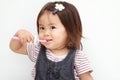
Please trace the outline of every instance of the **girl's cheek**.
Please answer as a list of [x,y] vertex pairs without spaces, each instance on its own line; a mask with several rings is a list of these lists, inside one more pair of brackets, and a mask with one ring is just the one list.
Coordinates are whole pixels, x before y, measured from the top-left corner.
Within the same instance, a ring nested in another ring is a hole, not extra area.
[[38,35],[39,39],[42,38],[42,34],[40,34]]

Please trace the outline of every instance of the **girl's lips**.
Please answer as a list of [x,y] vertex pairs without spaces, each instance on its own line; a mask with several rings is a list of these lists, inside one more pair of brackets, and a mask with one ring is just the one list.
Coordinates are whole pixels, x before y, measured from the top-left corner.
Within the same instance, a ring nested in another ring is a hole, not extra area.
[[52,39],[47,39],[47,41],[52,41]]
[[53,40],[51,39],[45,39],[47,40],[43,39],[45,40],[39,40],[40,42],[44,42],[45,43]]

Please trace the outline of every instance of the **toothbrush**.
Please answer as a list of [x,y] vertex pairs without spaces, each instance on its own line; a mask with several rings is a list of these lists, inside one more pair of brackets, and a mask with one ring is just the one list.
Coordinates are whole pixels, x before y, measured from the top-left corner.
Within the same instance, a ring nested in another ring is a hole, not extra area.
[[[16,40],[20,40],[20,38],[16,36],[13,36],[12,39]],[[37,41],[41,42],[45,42],[44,43],[48,41],[46,40],[37,40]],[[36,37],[35,40],[36,41]]]

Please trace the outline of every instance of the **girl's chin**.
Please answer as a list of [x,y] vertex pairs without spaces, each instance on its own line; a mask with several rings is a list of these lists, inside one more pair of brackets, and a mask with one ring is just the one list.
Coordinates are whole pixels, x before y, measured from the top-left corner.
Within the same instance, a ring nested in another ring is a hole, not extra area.
[[49,45],[43,45],[48,49],[52,49],[53,47]]

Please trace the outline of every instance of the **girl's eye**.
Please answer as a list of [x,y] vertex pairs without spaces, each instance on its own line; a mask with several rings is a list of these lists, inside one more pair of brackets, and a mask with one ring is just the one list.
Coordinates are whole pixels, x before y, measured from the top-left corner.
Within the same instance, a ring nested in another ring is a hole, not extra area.
[[39,27],[40,30],[44,30],[46,28],[43,27]]
[[55,26],[51,26],[50,29],[55,29],[56,27]]

